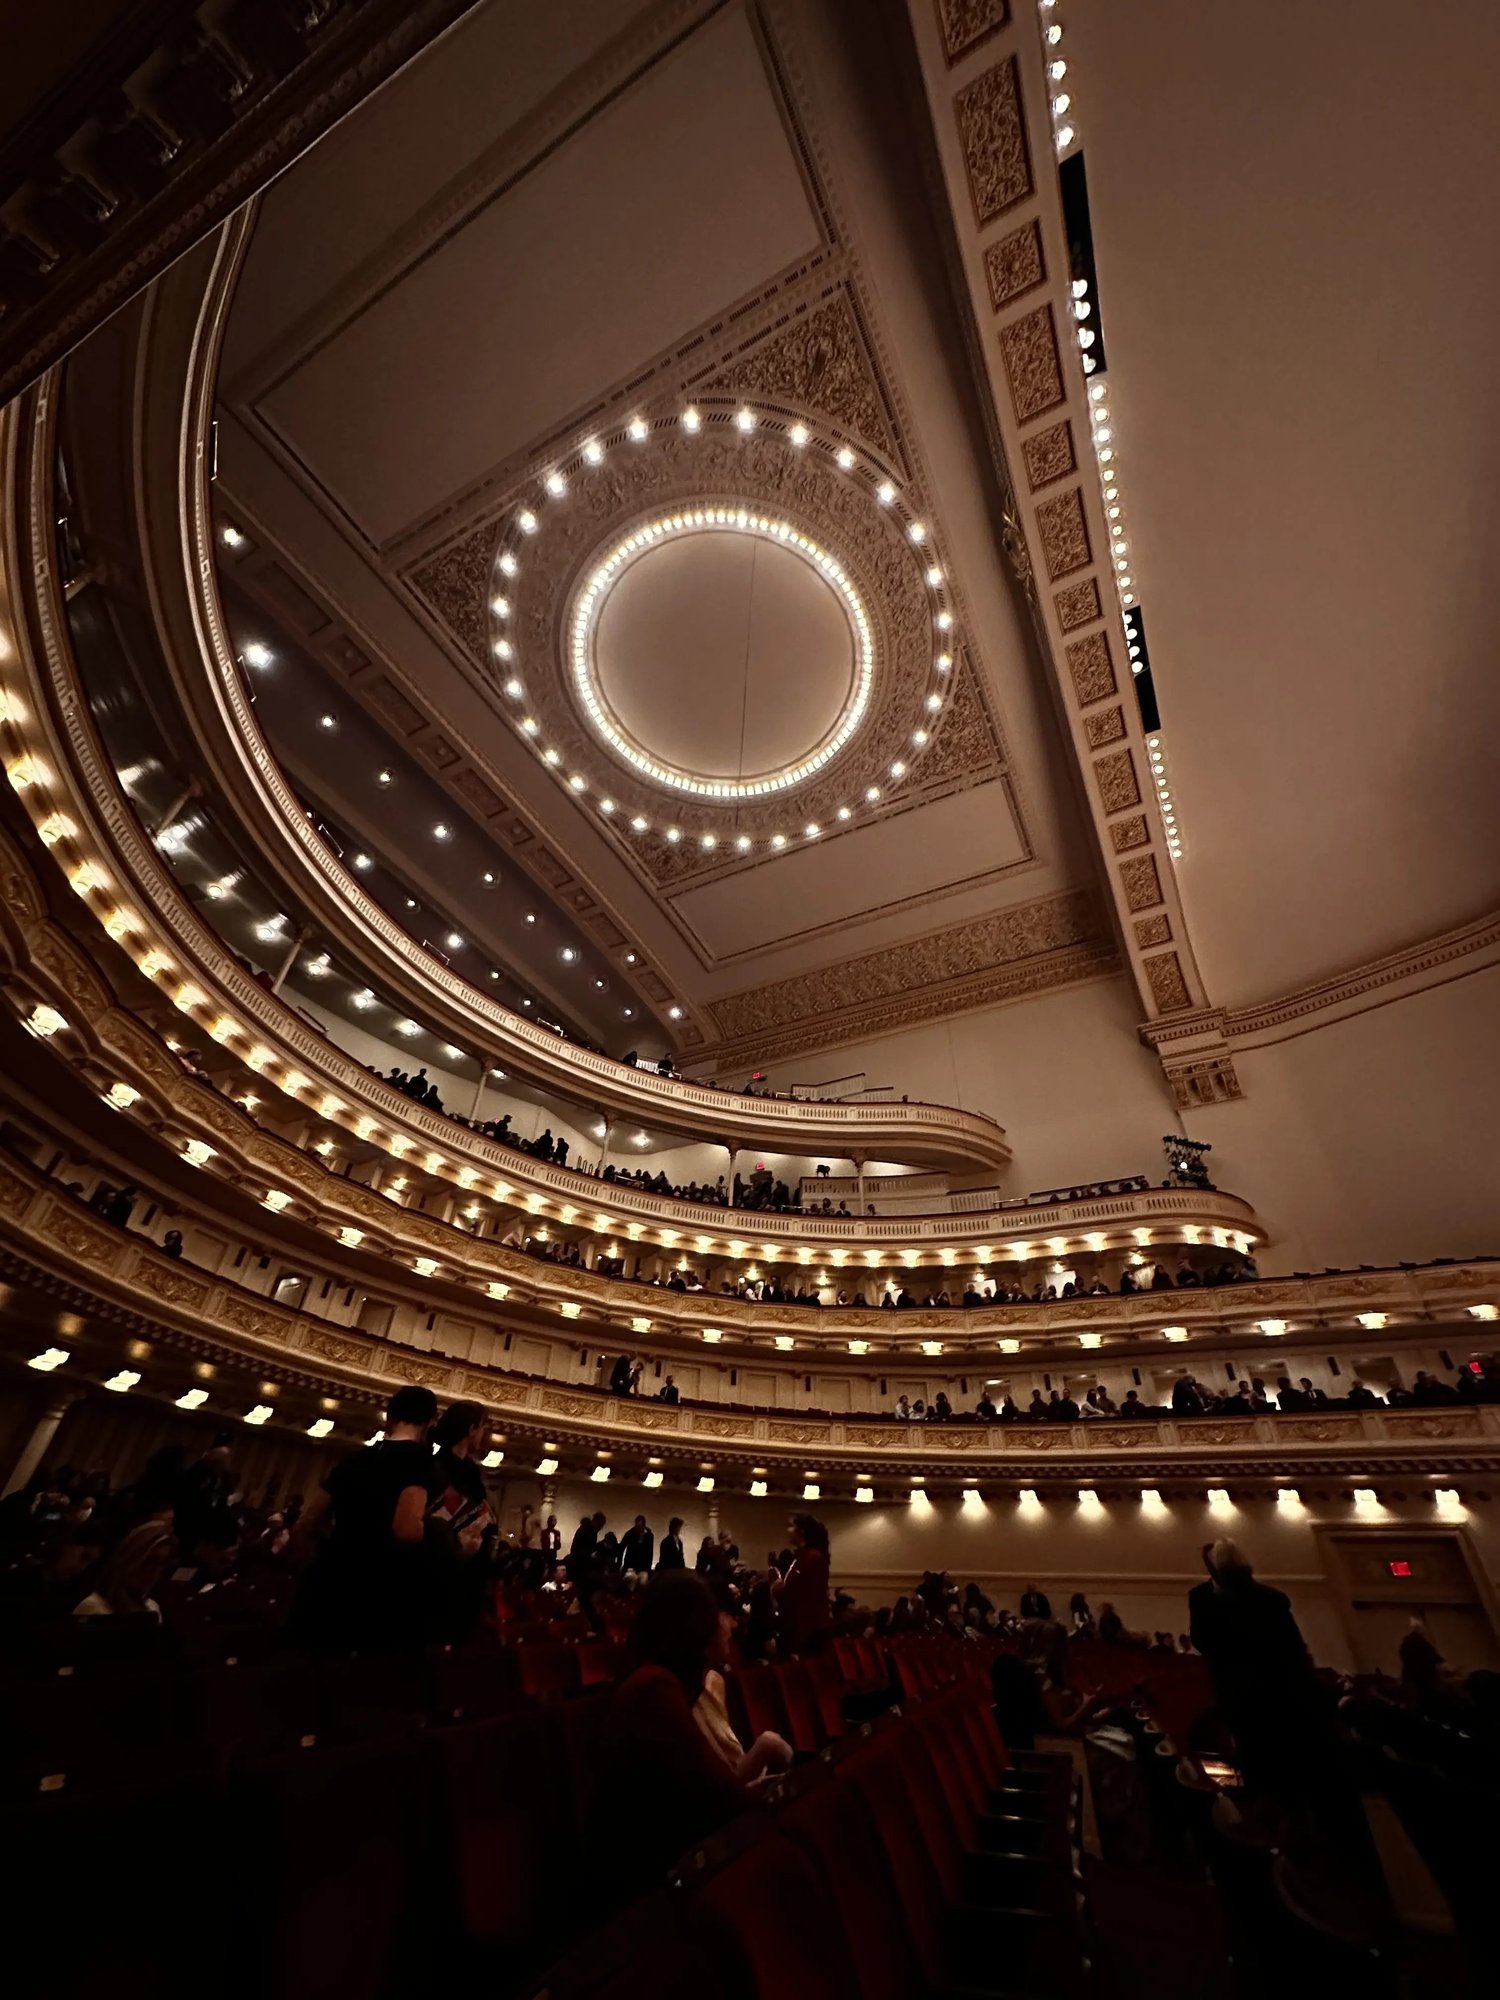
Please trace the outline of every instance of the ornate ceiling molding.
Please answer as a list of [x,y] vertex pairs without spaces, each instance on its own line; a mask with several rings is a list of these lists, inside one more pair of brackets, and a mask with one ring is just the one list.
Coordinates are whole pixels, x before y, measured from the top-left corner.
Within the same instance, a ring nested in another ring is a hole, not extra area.
[[1118,964],[1089,892],[1072,891],[906,941],[897,949],[882,950],[710,1002],[708,1010],[722,1038],[705,1050],[705,1057],[730,1067],[743,1060],[763,1062],[900,1029],[1114,972]]
[[1151,1023],[1205,1008],[1206,997],[1189,944],[1149,772],[1144,728],[1121,671],[1125,648],[1094,461],[1085,377],[1074,341],[1061,341],[1058,328],[1075,326],[1067,237],[1053,156],[1047,79],[1034,9],[908,0],[981,363],[1005,454],[1021,476],[1014,486],[1017,561],[1059,690],[1129,965]]

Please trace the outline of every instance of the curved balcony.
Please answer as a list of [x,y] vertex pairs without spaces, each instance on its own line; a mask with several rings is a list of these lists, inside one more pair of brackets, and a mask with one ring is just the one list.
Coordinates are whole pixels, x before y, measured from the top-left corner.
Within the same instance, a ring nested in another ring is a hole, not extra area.
[[[416,1380],[445,1397],[474,1397],[491,1411],[508,1471],[544,1477],[602,1467],[628,1481],[658,1469],[675,1479],[797,1491],[815,1481],[824,1497],[906,1498],[906,1487],[971,1490],[991,1498],[1084,1482],[1092,1489],[1186,1480],[1221,1490],[1233,1481],[1329,1477],[1373,1486],[1382,1476],[1447,1480],[1500,1469],[1500,1408],[1326,1411],[1302,1416],[1185,1419],[1158,1417],[1128,1423],[911,1425],[867,1415],[640,1402],[383,1340],[282,1306],[226,1277],[198,1271],[90,1215],[25,1166],[0,1161],[0,1207],[8,1226],[0,1273],[14,1288],[2,1343],[14,1361],[26,1360],[42,1328],[60,1386],[105,1385],[173,1400],[189,1389],[220,1418],[252,1416],[355,1444],[369,1435],[394,1384]],[[1376,1286],[1403,1286],[1430,1311],[1463,1312],[1463,1294],[1500,1288],[1500,1264],[1371,1275]]]
[[[127,453],[134,479],[108,467],[93,483],[124,510],[107,539],[128,544],[140,566],[164,663],[213,785],[231,805],[273,879],[284,883],[326,936],[439,1032],[590,1108],[717,1144],[982,1172],[1002,1169],[1011,1157],[1003,1129],[984,1114],[928,1104],[826,1103],[740,1094],[643,1071],[566,1041],[496,1003],[399,929],[320,840],[262,736],[225,626],[216,591],[207,476],[214,378],[223,320],[248,226],[241,216],[211,246],[182,260],[156,285],[145,309],[122,312],[103,337],[117,344],[116,361],[141,381],[132,437],[112,439],[97,426],[85,434],[99,452]],[[27,626],[36,658],[45,661],[46,697],[62,727],[52,754],[66,755],[113,872],[159,916],[174,948],[201,962],[211,954],[203,924],[178,895],[124,800],[85,720],[53,558],[52,469],[66,375],[56,373],[7,415],[6,480],[12,520],[6,563],[13,615]]]

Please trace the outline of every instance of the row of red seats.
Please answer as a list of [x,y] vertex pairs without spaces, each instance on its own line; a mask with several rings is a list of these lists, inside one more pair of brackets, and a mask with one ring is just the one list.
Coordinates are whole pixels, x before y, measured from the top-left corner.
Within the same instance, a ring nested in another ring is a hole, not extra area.
[[1073,1834],[1071,1766],[1013,1769],[981,1690],[958,1684],[879,1724],[865,1725],[797,1774],[777,1807],[741,1822],[687,1858],[669,1886],[636,1906],[551,1973],[536,2000],[755,2000],[907,2000],[941,1993],[1071,1995],[1080,1989],[1087,1971]]

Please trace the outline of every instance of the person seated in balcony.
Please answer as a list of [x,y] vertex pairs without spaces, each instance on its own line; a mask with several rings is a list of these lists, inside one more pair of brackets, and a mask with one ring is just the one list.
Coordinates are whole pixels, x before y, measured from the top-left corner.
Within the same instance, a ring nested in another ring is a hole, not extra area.
[[1122,1272],[1119,1287],[1120,1295],[1130,1295],[1139,1292],[1141,1288],[1131,1267],[1127,1266]]
[[1045,1422],[1048,1417],[1048,1407],[1040,1389],[1034,1389],[1026,1415],[1027,1420],[1033,1422]]
[[1250,1398],[1254,1414],[1261,1415],[1269,1413],[1272,1406],[1263,1378],[1255,1377],[1250,1382]]
[[992,1423],[998,1419],[998,1411],[996,1406],[985,1389],[981,1395],[975,1407],[975,1416],[977,1420],[986,1423]]
[[1347,1400],[1350,1408],[1356,1409],[1383,1406],[1384,1399],[1374,1394],[1359,1378],[1352,1383]]
[[1175,1284],[1179,1287],[1188,1287],[1199,1286],[1201,1282],[1200,1276],[1184,1257],[1179,1263],[1175,1275]]
[[881,1299],[881,1309],[894,1309],[896,1302],[896,1293],[889,1285],[884,1292]]
[[1196,1417],[1205,1414],[1207,1405],[1201,1386],[1190,1374],[1177,1378],[1172,1390],[1171,1407],[1175,1415],[1186,1417]]
[[611,1370],[608,1386],[610,1393],[619,1396],[629,1395],[632,1372],[632,1363],[630,1355],[622,1354],[616,1360]]
[[897,1396],[894,1412],[894,1416],[898,1421],[905,1422],[910,1421],[911,1409],[907,1396],[903,1394]]
[[1327,1407],[1330,1399],[1325,1391],[1315,1386],[1310,1378],[1303,1377],[1299,1379],[1299,1386],[1309,1408]]
[[1084,1417],[1112,1417],[1118,1414],[1117,1407],[1109,1397],[1102,1384],[1095,1384],[1087,1393],[1079,1414]]
[[1277,1378],[1277,1408],[1282,1413],[1306,1411],[1311,1405],[1299,1389],[1294,1388],[1289,1377],[1284,1375]]
[[984,1302],[972,1279],[966,1286],[961,1298],[961,1305],[963,1309],[968,1310],[975,1309]]
[[674,1269],[666,1282],[667,1288],[680,1293],[686,1293],[687,1286],[682,1270]]
[[1069,1300],[1078,1296],[1077,1287],[1073,1280],[1069,1279],[1064,1285],[1060,1295],[1063,1300]]
[[998,1420],[1003,1423],[1013,1423],[1021,1421],[1023,1414],[1011,1395],[1007,1392],[1000,1406]]
[[928,1417],[928,1411],[925,1401],[918,1397],[911,1405],[911,1420],[917,1422],[927,1421]]
[[1439,1380],[1424,1370],[1418,1370],[1414,1378],[1411,1393],[1411,1403],[1417,1407],[1438,1407],[1454,1404],[1459,1400],[1457,1390],[1451,1385]]
[[951,1403],[945,1392],[939,1391],[933,1401],[931,1412],[931,1421],[943,1422],[950,1421],[953,1415]]
[[166,1232],[162,1245],[163,1254],[174,1259],[181,1259],[184,1253],[183,1234],[180,1229],[173,1229]]
[[1153,1270],[1150,1288],[1153,1292],[1173,1289],[1173,1278],[1163,1264],[1158,1263]]
[[917,1302],[912,1293],[903,1285],[897,1294],[896,1305],[898,1310],[915,1308]]
[[1147,1408],[1141,1401],[1137,1390],[1131,1389],[1127,1393],[1119,1412],[1120,1416],[1127,1419],[1145,1419],[1149,1414]]
[[1057,1422],[1073,1423],[1079,1420],[1079,1404],[1065,1391],[1060,1393],[1054,1389],[1048,1409],[1048,1419]]
[[678,1404],[680,1400],[680,1394],[673,1377],[669,1374],[665,1379],[663,1386],[656,1394],[656,1399],[668,1404]]
[[1109,1295],[1110,1288],[1101,1276],[1096,1276],[1087,1289],[1087,1296],[1105,1296]]
[[1214,1414],[1225,1416],[1252,1416],[1256,1414],[1256,1406],[1247,1383],[1241,1382],[1235,1390],[1221,1398],[1215,1409]]

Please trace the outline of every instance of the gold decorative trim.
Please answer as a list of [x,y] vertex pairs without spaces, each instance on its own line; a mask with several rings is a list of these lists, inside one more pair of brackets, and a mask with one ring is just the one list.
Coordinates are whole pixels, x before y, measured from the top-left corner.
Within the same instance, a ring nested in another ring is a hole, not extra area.
[[992,304],[996,312],[1045,281],[1047,273],[1040,229],[1034,220],[986,247],[985,256],[986,275]]
[[1054,594],[1053,602],[1060,629],[1065,633],[1096,621],[1103,616],[1096,581],[1090,577]]
[[1022,451],[1031,490],[1036,491],[1075,471],[1077,466],[1071,424],[1067,419],[1023,440]]
[[999,340],[1017,422],[1024,423],[1064,403],[1065,396],[1051,307],[1045,303],[1001,328]]
[[1020,96],[1017,59],[1011,56],[993,66],[960,91],[954,101],[959,136],[977,223],[982,227],[1034,192],[1031,165]]
[[1009,0],[936,0],[937,17],[947,59],[950,67],[1007,25],[1010,18]]

